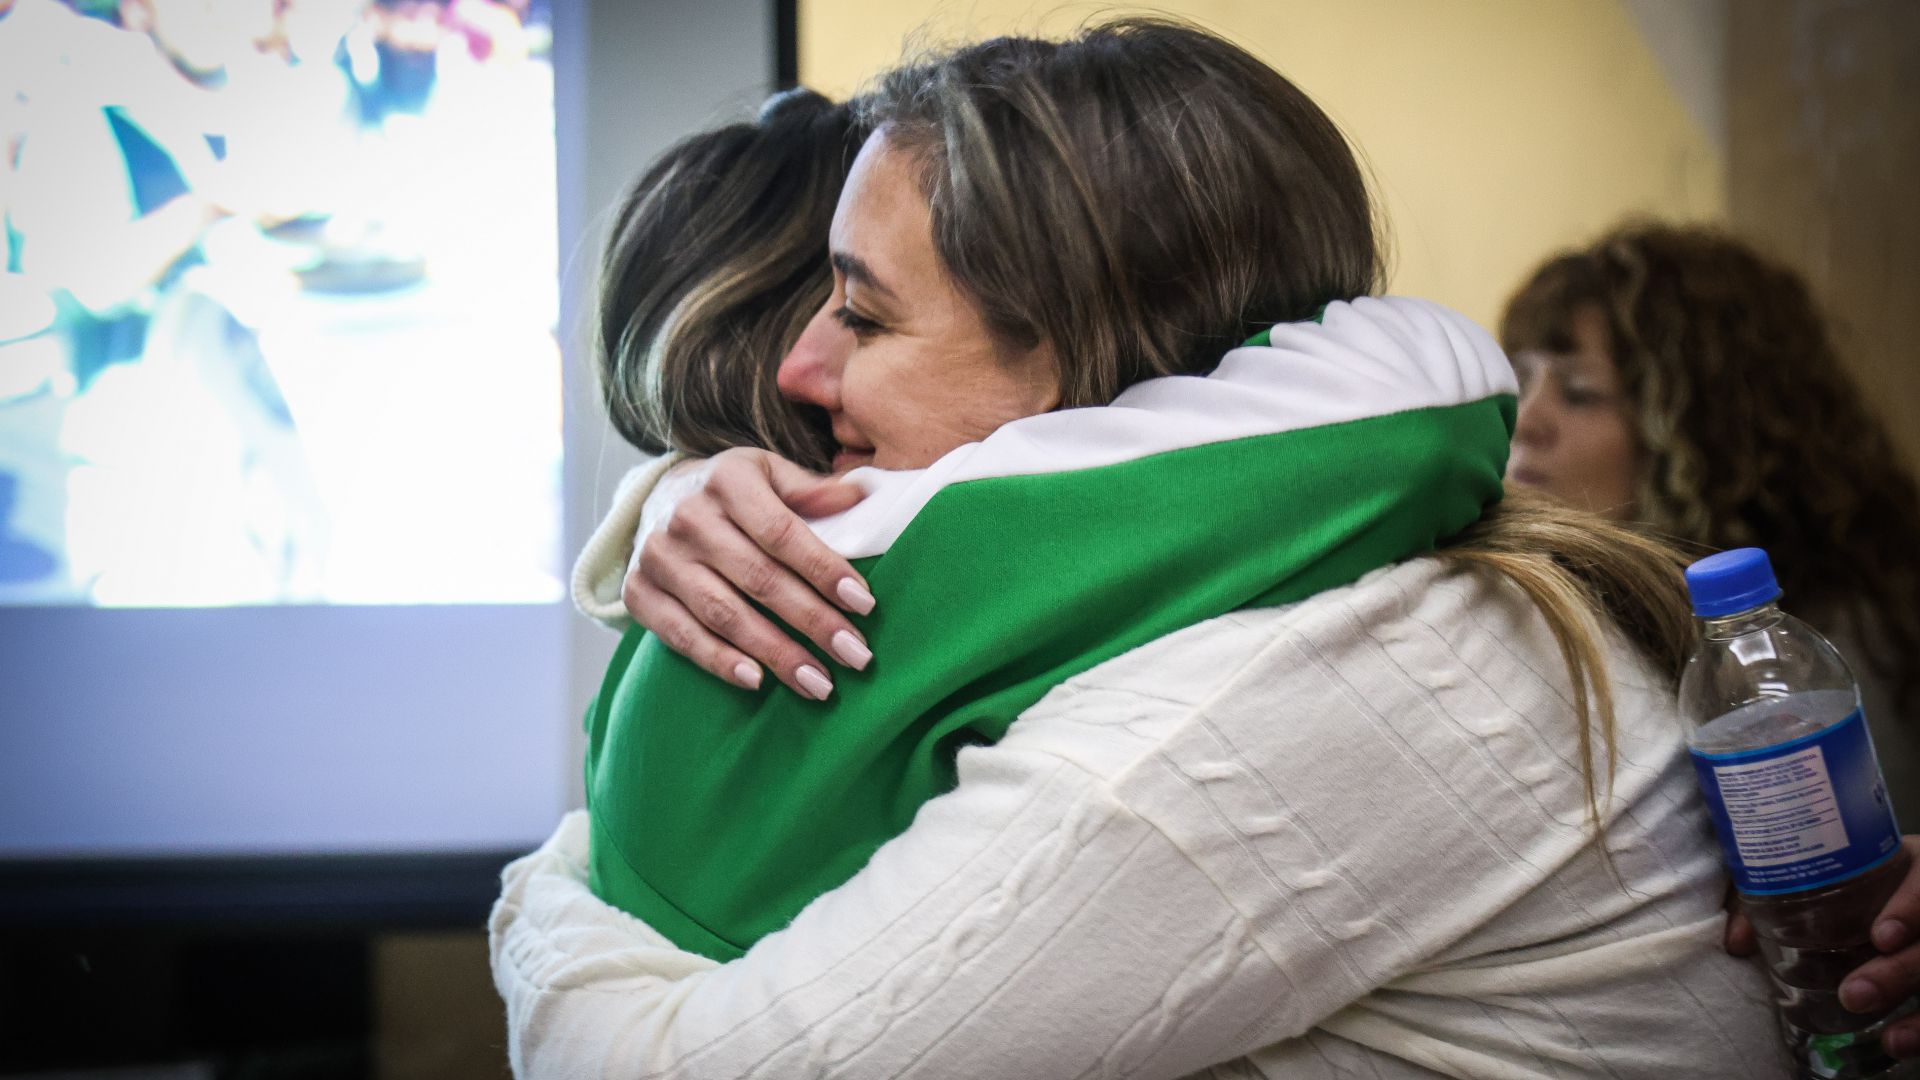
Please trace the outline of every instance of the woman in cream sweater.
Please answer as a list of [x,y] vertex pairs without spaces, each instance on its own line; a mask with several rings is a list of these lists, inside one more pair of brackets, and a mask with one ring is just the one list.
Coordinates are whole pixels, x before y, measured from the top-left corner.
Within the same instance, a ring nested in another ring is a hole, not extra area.
[[[838,1076],[1261,1075],[1786,1075],[1760,976],[1719,949],[1721,875],[1691,788],[1670,682],[1689,630],[1669,554],[1595,521],[1516,499],[1475,508],[1435,557],[1384,559],[1377,543],[1316,577],[1312,557],[1285,564],[1297,590],[1226,599],[1226,610],[1083,665],[1047,689],[994,739],[945,743],[956,778],[849,875],[725,963],[681,921],[633,918],[596,896],[608,840],[663,906],[683,865],[633,866],[656,856],[597,819],[625,805],[615,790],[510,871],[492,930],[516,1066],[526,1075]],[[867,497],[817,530],[874,583],[906,564],[900,588],[932,589],[985,537],[1020,547],[1066,585],[1036,601],[1026,578],[973,598],[1026,616],[1002,632],[920,642],[940,670],[991,655],[990,677],[1037,656],[1029,631],[1075,617],[1107,568],[1155,562],[1228,492],[1250,504],[1207,566],[1169,560],[1168,587],[1121,574],[1122,598],[1155,612],[1278,533],[1339,554],[1375,523],[1416,518],[1437,531],[1486,463],[1436,432],[1504,435],[1513,385],[1485,335],[1433,305],[1364,298],[1378,273],[1364,188],[1337,131],[1284,80],[1227,43],[1181,27],[1129,22],[1058,45],[1001,39],[897,76],[872,106],[881,123],[852,170],[832,232],[835,291],[780,367],[780,388],[821,410]],[[881,659],[771,729],[761,702],[802,698],[780,687],[671,700],[643,685],[674,662],[636,634],[596,708],[594,764],[608,773],[628,728],[741,724],[728,755],[783,737],[797,751],[872,729],[870,686],[913,676],[903,650],[879,650],[889,627],[940,622],[881,605],[864,621]],[[1377,510],[1347,531],[1257,480],[1302,449],[1366,487],[1370,455],[1440,463],[1414,486],[1433,501]],[[1259,388],[1288,381],[1304,412],[1276,431],[1233,427],[1273,403]],[[1147,204],[1174,221],[1116,260],[1117,226]],[[765,820],[781,792],[727,786],[736,817]],[[701,928],[737,914],[707,889]],[[1200,184],[1169,206],[1144,194]]]

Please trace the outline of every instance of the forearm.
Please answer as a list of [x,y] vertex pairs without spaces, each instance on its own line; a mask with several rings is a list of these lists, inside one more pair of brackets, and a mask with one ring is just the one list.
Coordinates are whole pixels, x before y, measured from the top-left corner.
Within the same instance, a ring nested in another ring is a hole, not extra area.
[[952,1075],[1071,1077],[1115,1059],[1144,1075],[1179,1076],[1257,1046],[1282,983],[1208,879],[1154,828],[1102,795],[1077,769],[1041,755],[1003,756],[965,791],[929,805],[908,835],[882,849],[856,879],[804,910],[791,926],[725,966],[667,948],[642,924],[595,901],[584,887],[584,820],[507,874],[507,889],[492,922],[495,975],[507,1005],[514,1067],[521,1077],[608,1075],[696,1078],[817,1074],[847,1078]]

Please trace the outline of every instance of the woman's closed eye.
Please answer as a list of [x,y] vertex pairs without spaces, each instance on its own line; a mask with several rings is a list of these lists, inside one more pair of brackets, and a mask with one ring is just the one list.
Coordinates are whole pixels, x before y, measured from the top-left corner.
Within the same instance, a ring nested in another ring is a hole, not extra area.
[[857,312],[845,304],[832,311],[833,318],[855,335],[857,339],[863,340],[875,334],[883,332],[885,328],[880,323]]
[[1568,406],[1577,408],[1596,407],[1610,407],[1616,403],[1615,395],[1604,388],[1595,386],[1576,380],[1562,382],[1560,389],[1561,398]]

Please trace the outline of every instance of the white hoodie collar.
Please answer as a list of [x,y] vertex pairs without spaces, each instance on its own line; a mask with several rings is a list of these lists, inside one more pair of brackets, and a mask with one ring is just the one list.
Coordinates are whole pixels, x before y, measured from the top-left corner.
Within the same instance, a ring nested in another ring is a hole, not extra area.
[[922,470],[892,471],[863,467],[847,474],[869,494],[848,511],[812,523],[816,533],[840,554],[851,559],[883,553],[934,495],[948,486],[976,479],[1061,472],[1106,466],[1180,449],[1518,393],[1517,382],[1506,356],[1485,330],[1457,312],[1419,298],[1366,298],[1330,304],[1317,322],[1279,324],[1270,331],[1271,344],[1235,347],[1207,376],[1163,376],[1132,385],[1107,406],[1061,410],[1008,422],[983,440],[958,447]]

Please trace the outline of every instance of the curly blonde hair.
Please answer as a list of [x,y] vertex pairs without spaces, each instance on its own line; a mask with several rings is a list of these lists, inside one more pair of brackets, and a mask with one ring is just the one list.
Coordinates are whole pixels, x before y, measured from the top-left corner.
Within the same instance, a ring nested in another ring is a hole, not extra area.
[[1507,351],[1572,352],[1575,313],[1594,307],[1603,311],[1629,417],[1646,456],[1635,503],[1638,521],[1669,540],[1712,550],[1758,545],[1769,550],[1790,603],[1814,620],[1845,622],[1865,649],[1868,666],[1895,686],[1903,711],[1912,712],[1920,693],[1920,497],[1887,432],[1838,358],[1824,321],[1803,278],[1718,229],[1638,221],[1616,227],[1585,248],[1558,255],[1541,266],[1510,299],[1499,332]]

